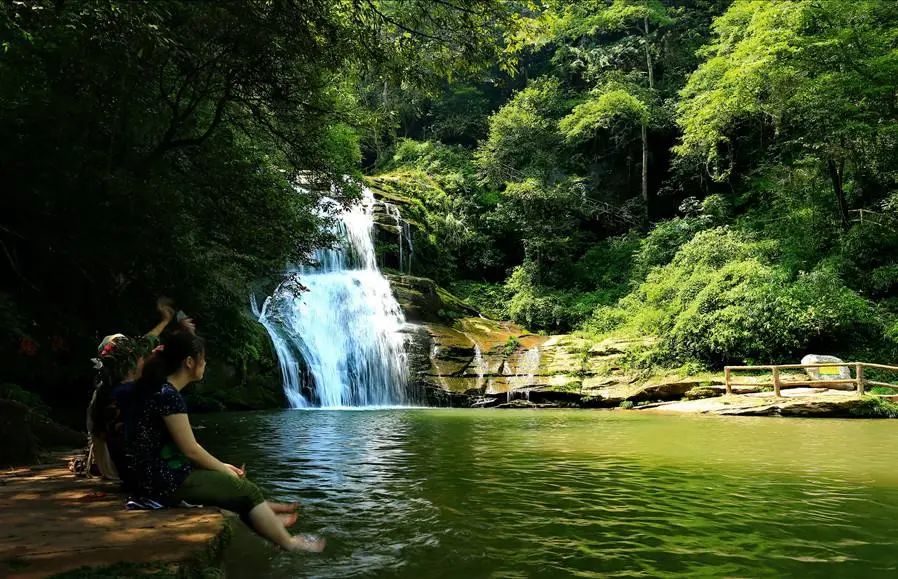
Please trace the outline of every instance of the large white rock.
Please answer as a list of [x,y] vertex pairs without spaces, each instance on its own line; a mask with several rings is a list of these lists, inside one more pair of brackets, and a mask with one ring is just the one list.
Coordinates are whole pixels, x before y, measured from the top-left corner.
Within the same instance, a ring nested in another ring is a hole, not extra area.
[[[840,366],[835,364],[832,366],[827,366],[812,368],[806,368],[805,371],[811,380],[847,380],[852,378],[850,368],[844,365]],[[844,363],[844,361],[834,356],[808,354],[801,359],[801,364],[817,364],[833,362],[836,363]]]

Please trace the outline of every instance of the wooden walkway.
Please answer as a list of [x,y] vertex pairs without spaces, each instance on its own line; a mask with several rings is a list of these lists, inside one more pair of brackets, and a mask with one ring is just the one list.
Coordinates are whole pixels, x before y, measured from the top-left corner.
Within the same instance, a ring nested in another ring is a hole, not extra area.
[[[852,386],[859,396],[863,395],[867,386],[878,386],[892,388],[898,390],[898,384],[868,379],[870,369],[879,372],[898,373],[898,367],[886,365],[861,362],[840,363],[834,362],[827,363],[741,366],[724,366],[724,376],[727,395],[733,394],[732,386],[772,386],[776,397],[780,397],[782,388],[805,386],[825,388],[848,385]],[[808,369],[835,370],[835,374],[842,374],[845,369],[850,376],[853,370],[854,376],[849,378],[835,379],[797,379],[789,378],[783,379],[781,372],[785,370],[805,370]],[[733,372],[757,372],[759,371],[769,371],[771,375],[771,382],[767,383],[759,382],[733,382]],[[882,397],[898,396],[898,394],[870,394]]]

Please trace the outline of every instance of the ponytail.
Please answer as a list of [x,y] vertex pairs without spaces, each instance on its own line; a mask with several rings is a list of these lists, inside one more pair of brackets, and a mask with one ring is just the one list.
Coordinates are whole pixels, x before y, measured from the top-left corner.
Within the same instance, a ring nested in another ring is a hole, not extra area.
[[176,372],[188,357],[196,358],[205,353],[205,342],[201,337],[186,331],[176,331],[165,337],[161,345],[154,349],[144,365],[141,377],[137,382],[137,393],[139,398],[146,398],[158,391],[165,382],[168,376]]

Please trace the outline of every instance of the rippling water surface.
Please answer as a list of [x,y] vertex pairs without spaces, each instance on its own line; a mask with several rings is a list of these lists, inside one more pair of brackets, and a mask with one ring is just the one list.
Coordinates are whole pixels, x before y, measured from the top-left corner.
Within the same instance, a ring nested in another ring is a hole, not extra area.
[[898,577],[898,423],[886,421],[687,417],[601,411],[501,411],[408,409],[368,411],[295,411],[225,414],[204,418],[200,439],[230,463],[246,463],[250,475],[277,499],[302,501],[304,515],[296,529],[323,533],[330,543],[324,555],[288,555],[269,548],[249,533],[238,533],[226,559],[230,577],[406,577],[410,578],[627,577]]

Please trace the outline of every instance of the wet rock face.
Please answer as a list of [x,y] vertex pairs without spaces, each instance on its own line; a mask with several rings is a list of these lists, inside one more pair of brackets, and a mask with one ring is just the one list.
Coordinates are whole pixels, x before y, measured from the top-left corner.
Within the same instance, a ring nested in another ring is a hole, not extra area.
[[407,321],[414,323],[441,324],[452,325],[456,319],[468,316],[479,316],[479,312],[439,286],[432,279],[410,275],[388,274],[384,275],[390,282],[395,297],[403,310]]
[[641,341],[617,341],[595,345],[587,340],[569,335],[541,336],[530,334],[515,324],[469,316],[445,321],[433,309],[446,306],[437,289],[419,281],[410,287],[408,275],[394,281],[394,289],[411,320],[406,331],[412,386],[422,392],[441,392],[453,397],[454,404],[466,399],[467,404],[487,407],[520,399],[539,406],[545,405],[578,406],[584,404],[597,407],[616,406],[623,400],[666,400],[678,398],[697,383],[677,381],[634,386],[635,379],[622,373],[615,362],[627,349],[645,343]]
[[421,223],[413,218],[414,211],[410,210],[412,201],[392,190],[391,186],[375,178],[367,180],[367,184],[374,195],[374,203],[372,211],[375,245],[379,267],[411,274],[415,260],[415,249],[422,241],[426,241],[427,236]]
[[394,295],[402,308],[407,321],[415,323],[430,322],[439,322],[442,305],[435,283],[430,279],[404,275],[388,275],[387,278],[390,282]]
[[774,399],[761,386],[746,385],[734,388],[736,396],[724,396],[726,390],[721,376],[706,376],[702,378],[658,377],[647,379],[628,374],[620,359],[630,350],[652,345],[649,339],[609,340],[598,343],[573,335],[540,336],[531,334],[515,324],[471,316],[445,317],[445,310],[453,297],[427,279],[408,276],[394,276],[394,290],[412,321],[406,328],[411,384],[420,399],[434,406],[468,406],[484,408],[535,408],[558,407],[608,408],[626,405],[661,411],[739,415],[826,416],[852,416],[861,402],[851,394],[834,389],[788,389],[789,398]]
[[614,339],[597,343],[575,335],[535,335],[510,322],[500,322],[477,316],[476,312],[427,278],[404,275],[389,276],[394,292],[408,319],[406,348],[409,358],[411,386],[426,401],[447,400],[452,404],[490,407],[520,399],[538,405],[597,407],[616,407],[625,402],[640,403],[680,400],[687,392],[702,388],[704,396],[717,395],[725,390],[721,379],[685,379],[675,376],[646,380],[630,374],[620,362],[630,350],[651,345],[651,339]]
[[394,206],[377,199],[373,207],[372,215],[374,226],[375,245],[378,258],[378,263],[381,268],[388,268],[401,271],[407,270],[410,261],[409,248],[414,246],[414,233],[407,224],[397,219]]

